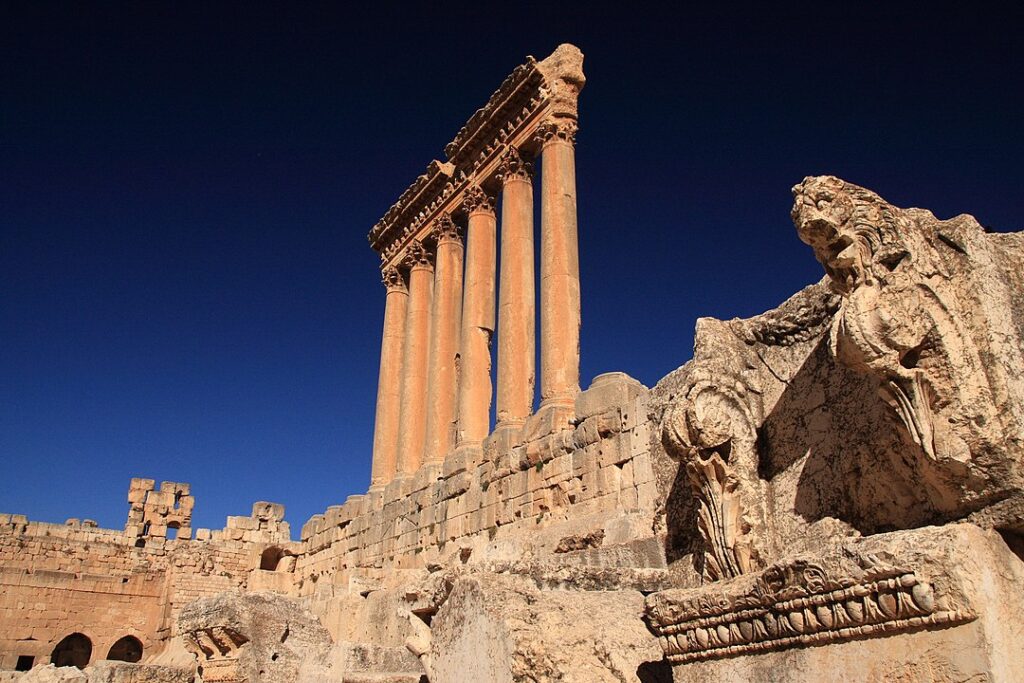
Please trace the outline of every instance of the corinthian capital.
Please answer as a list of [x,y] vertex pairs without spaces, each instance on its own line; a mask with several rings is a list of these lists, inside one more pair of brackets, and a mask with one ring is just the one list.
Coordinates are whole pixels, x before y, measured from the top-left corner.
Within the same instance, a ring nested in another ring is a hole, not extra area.
[[462,240],[461,229],[452,219],[447,213],[436,220],[434,224],[432,233],[438,244],[445,242],[456,242],[461,244]]
[[551,119],[540,124],[535,134],[535,140],[542,146],[554,141],[563,141],[571,144],[575,144],[575,139],[578,128],[576,119],[562,118],[559,119]]
[[495,203],[493,198],[488,195],[484,190],[477,185],[471,185],[466,192],[463,201],[463,208],[468,213],[472,213],[479,210],[493,212]]
[[407,250],[403,261],[405,265],[411,269],[416,268],[433,268],[432,255],[428,249],[418,240],[413,240]]
[[406,291],[406,283],[404,278],[398,268],[394,267],[388,267],[382,270],[382,281],[385,287],[388,292],[395,291]]
[[532,164],[524,160],[519,150],[514,147],[510,146],[502,158],[499,173],[502,182],[506,182],[513,179],[521,179],[529,181],[533,174],[533,168]]

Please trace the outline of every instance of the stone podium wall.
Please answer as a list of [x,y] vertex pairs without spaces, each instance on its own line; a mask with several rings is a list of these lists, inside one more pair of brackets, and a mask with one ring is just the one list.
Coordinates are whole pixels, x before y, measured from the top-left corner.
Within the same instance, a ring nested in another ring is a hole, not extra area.
[[576,429],[544,434],[511,449],[485,451],[483,463],[468,463],[456,453],[449,456],[441,466],[423,466],[407,484],[399,481],[380,492],[350,497],[347,502],[309,520],[301,531],[305,551],[297,562],[298,593],[312,595],[320,578],[343,585],[353,575],[377,577],[393,569],[419,569],[459,554],[499,558],[501,541],[509,538],[531,539],[533,544],[552,552],[563,538],[600,530],[610,521],[632,513],[641,524],[630,527],[630,539],[608,537],[607,544],[653,536],[655,511],[659,503],[651,456],[647,389],[621,372],[601,376],[576,400]]

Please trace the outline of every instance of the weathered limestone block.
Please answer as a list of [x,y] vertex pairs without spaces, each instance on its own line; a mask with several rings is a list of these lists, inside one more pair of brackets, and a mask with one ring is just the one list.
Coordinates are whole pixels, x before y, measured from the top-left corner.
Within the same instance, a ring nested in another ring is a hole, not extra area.
[[273,593],[250,593],[228,592],[196,601],[183,608],[178,619],[177,629],[184,636],[186,645],[198,658],[198,671],[205,681],[244,681],[271,680],[282,683],[299,680],[300,669],[322,665],[332,643],[330,635],[317,618],[296,601]]
[[18,683],[89,683],[89,679],[83,671],[73,667],[56,667],[52,664],[44,666],[39,666],[34,668],[17,679]]
[[1019,616],[1023,603],[1019,589],[1024,576],[1024,560],[1012,553],[999,534],[966,523],[884,534],[850,541],[817,556],[790,557],[760,572],[694,589],[675,589],[653,594],[647,598],[648,617],[674,667],[675,683],[715,680],[734,682],[757,680],[780,681],[1022,681],[1024,666],[1018,647],[1024,628]]
[[[830,176],[808,178],[794,189],[793,219],[801,239],[811,246],[843,303],[830,331],[830,350],[839,363],[871,379],[894,419],[904,442],[899,453],[893,453],[906,477],[914,480],[936,515],[954,519],[1011,496],[1020,497],[1023,484],[1021,466],[1024,438],[1024,378],[1018,370],[1022,365],[1020,299],[1021,234],[989,236],[973,217],[962,215],[943,222],[926,210],[895,208],[872,192]],[[1020,508],[1004,523],[1021,527]]]
[[431,622],[430,679],[433,683],[454,683],[471,680],[479,683],[525,681],[537,682],[556,681],[587,683],[637,681],[637,669],[645,662],[662,659],[660,649],[641,619],[643,600],[641,592],[628,590],[591,592],[541,591],[532,582],[521,578],[486,574],[476,574],[456,581],[450,595]]
[[576,417],[578,421],[610,410],[623,408],[638,397],[647,393],[647,387],[623,372],[610,372],[596,376],[588,389],[579,393],[575,400],[575,407]]
[[99,661],[87,667],[84,671],[87,675],[89,683],[191,683],[194,679],[193,666],[182,667],[135,663],[107,661]]

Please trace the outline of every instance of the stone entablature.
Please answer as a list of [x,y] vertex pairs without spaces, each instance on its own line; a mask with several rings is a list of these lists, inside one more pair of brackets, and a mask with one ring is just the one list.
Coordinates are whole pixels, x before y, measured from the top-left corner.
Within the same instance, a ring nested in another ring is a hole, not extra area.
[[401,261],[393,258],[412,239],[416,237],[440,215],[458,211],[463,195],[474,185],[489,181],[500,169],[502,157],[509,148],[535,153],[540,147],[534,135],[543,123],[555,119],[573,119],[577,117],[576,99],[585,82],[581,66],[582,54],[572,45],[561,45],[551,56],[539,62],[531,56],[511,73],[483,107],[477,111],[444,149],[448,161],[431,161],[423,175],[419,176],[369,233],[368,239],[372,248],[380,253],[386,265]]

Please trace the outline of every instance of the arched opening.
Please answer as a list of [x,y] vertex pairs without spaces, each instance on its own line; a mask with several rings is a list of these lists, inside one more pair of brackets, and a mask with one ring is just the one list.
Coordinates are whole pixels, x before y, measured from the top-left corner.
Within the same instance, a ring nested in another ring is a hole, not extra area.
[[272,571],[276,571],[279,563],[285,553],[280,547],[272,546],[265,549],[261,555],[260,566],[260,570]]
[[80,633],[73,633],[60,641],[54,649],[51,658],[51,663],[58,667],[69,666],[74,666],[80,669],[84,668],[90,661],[92,650],[92,644],[89,638]]
[[107,660],[113,660],[131,662],[139,662],[142,657],[143,647],[141,642],[136,638],[132,636],[125,636],[114,643],[107,654]]

